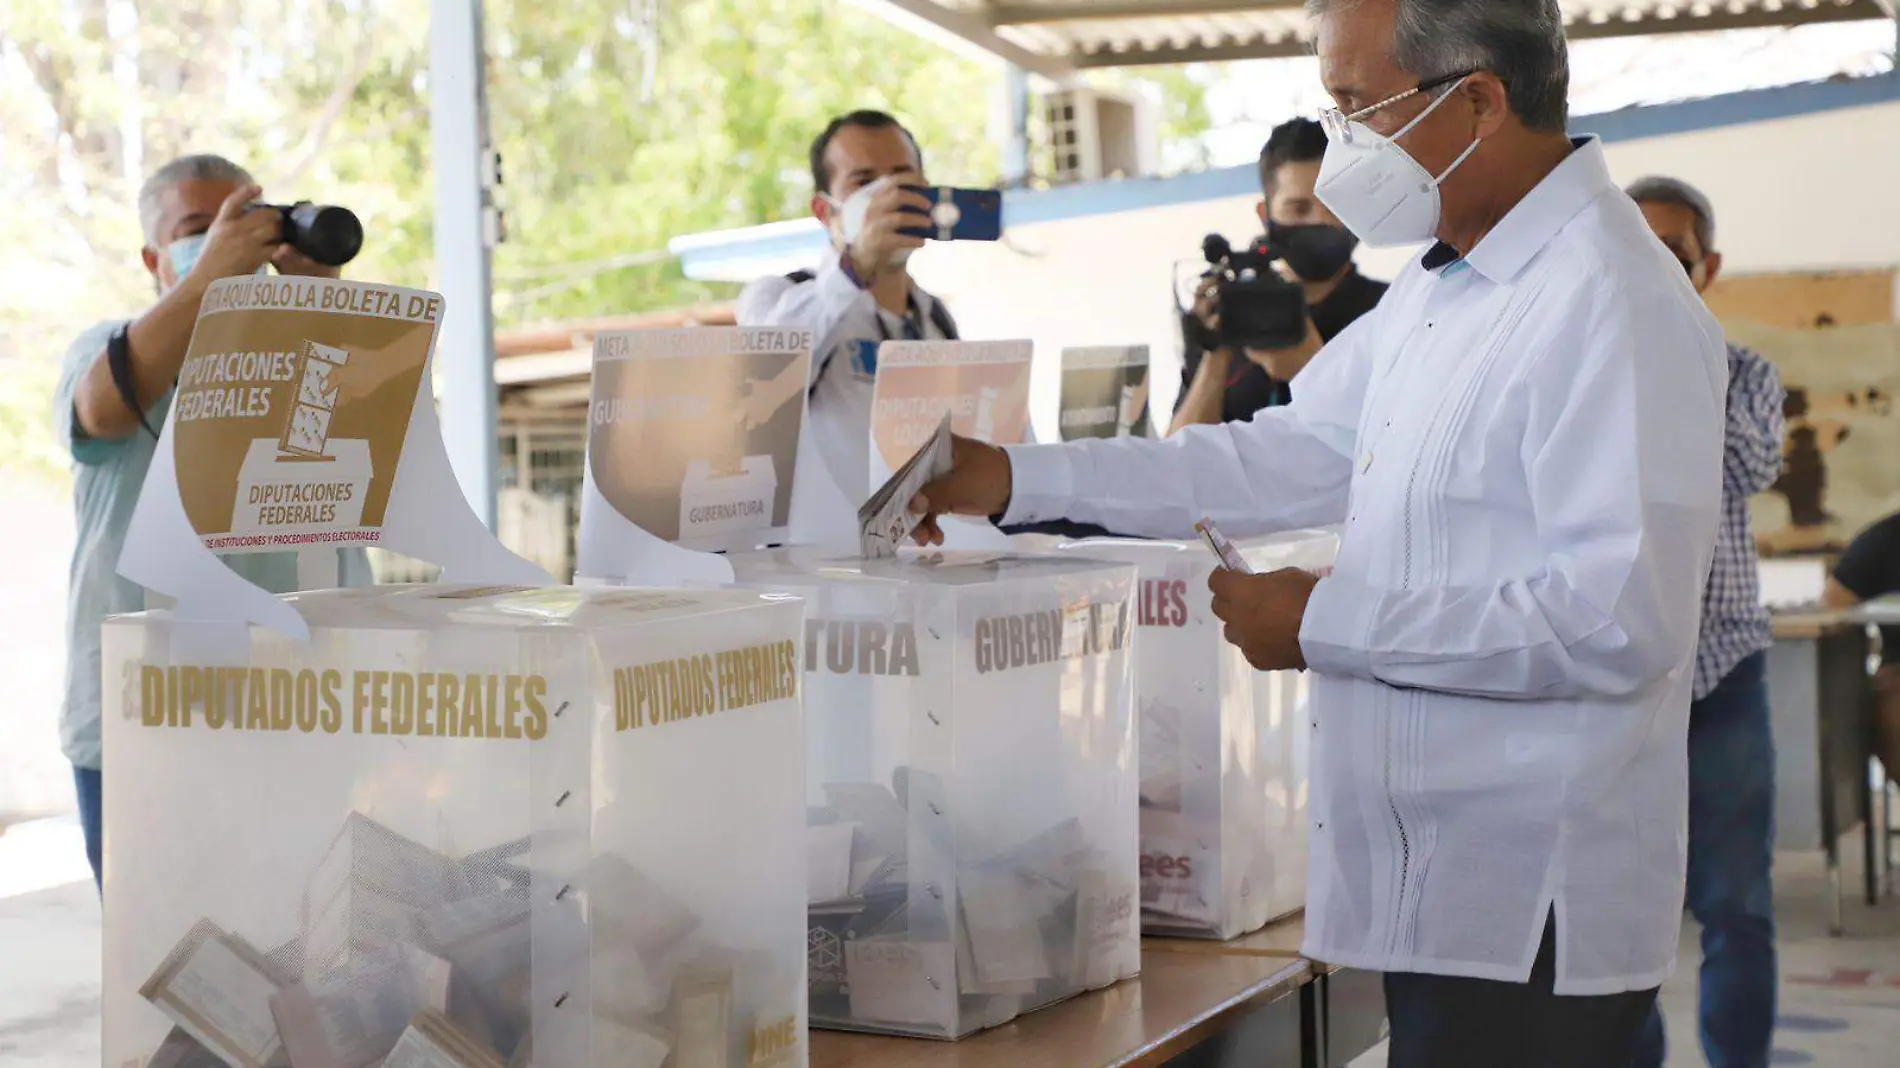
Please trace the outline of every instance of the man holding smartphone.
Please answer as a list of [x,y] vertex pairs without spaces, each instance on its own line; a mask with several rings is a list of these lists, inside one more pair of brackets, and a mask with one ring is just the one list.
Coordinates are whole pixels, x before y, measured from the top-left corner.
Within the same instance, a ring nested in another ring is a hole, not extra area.
[[813,269],[755,281],[742,292],[735,311],[739,325],[799,327],[813,330],[817,340],[808,381],[758,383],[749,402],[774,408],[801,388],[810,389],[807,430],[832,480],[854,506],[869,487],[869,431],[878,345],[885,340],[956,340],[957,328],[945,305],[912,282],[907,267],[909,256],[926,242],[919,229],[930,225],[931,202],[915,190],[927,185],[920,150],[911,134],[892,115],[861,109],[833,119],[811,145],[810,162],[814,191],[810,211],[830,233],[832,249]]

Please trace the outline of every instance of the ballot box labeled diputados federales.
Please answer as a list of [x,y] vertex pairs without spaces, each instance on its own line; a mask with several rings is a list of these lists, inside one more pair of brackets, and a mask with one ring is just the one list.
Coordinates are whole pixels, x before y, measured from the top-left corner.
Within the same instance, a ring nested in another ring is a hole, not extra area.
[[112,1068],[664,1068],[803,1068],[805,1056],[804,774],[800,701],[803,604],[741,591],[578,590],[571,588],[390,586],[285,597],[310,627],[308,644],[262,628],[186,622],[161,612],[115,617],[104,625],[106,808],[104,1063]]
[[731,555],[737,582],[751,588],[799,595],[807,601],[803,663],[807,700],[808,978],[811,1022],[821,1027],[952,1038],[1006,1022],[1024,1012],[1135,974],[1139,966],[1134,697],[1134,567],[1072,558],[905,551],[893,559],[830,559],[802,549]]
[[[1311,726],[1303,714],[1307,683],[1300,672],[1257,672],[1223,637],[1221,621],[1212,614],[1208,577],[1219,561],[1204,543],[1094,539],[1065,546],[1065,553],[1130,562],[1139,566],[1140,874],[1143,930],[1151,934],[1229,939],[1304,907],[1308,849],[1307,756]],[[1337,550],[1337,535],[1324,531],[1298,531],[1235,543],[1256,574],[1291,566],[1325,574]]]

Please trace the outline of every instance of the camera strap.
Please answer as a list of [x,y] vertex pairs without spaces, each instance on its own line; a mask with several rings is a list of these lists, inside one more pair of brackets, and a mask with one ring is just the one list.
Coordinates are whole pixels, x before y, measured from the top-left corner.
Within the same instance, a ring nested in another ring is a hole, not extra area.
[[141,427],[156,440],[159,436],[158,432],[153,429],[137,399],[136,387],[130,364],[129,324],[121,324],[110,334],[106,348],[106,357],[109,374],[120,399],[138,420]]

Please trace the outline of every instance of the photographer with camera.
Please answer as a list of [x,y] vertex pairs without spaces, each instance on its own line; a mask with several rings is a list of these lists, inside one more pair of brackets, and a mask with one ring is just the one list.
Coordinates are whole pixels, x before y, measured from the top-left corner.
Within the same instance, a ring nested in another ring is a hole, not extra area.
[[[216,279],[263,272],[273,266],[282,274],[335,278],[361,245],[361,225],[345,209],[299,204],[289,208],[259,203],[260,189],[246,170],[217,155],[190,155],[165,164],[144,183],[137,198],[144,239],[142,259],[159,297],[136,319],[101,322],[85,331],[65,354],[54,400],[55,431],[73,460],[76,539],[69,580],[66,685],[61,720],[62,749],[73,764],[82,826],[96,881],[100,876],[101,624],[107,615],[144,609],[144,591],[115,572],[131,516],[157,444],[206,289]],[[297,560],[291,552],[226,555],[226,563],[249,580],[274,593],[296,590]],[[362,550],[341,550],[338,577],[347,586],[371,581]]]
[[1182,385],[1170,434],[1187,425],[1247,420],[1260,409],[1289,403],[1291,381],[1327,342],[1376,305],[1388,286],[1359,274],[1350,259],[1357,240],[1314,194],[1327,139],[1318,121],[1298,117],[1275,127],[1262,150],[1258,165],[1263,197],[1256,209],[1268,232],[1239,255],[1215,234],[1202,244],[1210,267],[1198,284],[1193,308],[1182,315],[1184,346]]

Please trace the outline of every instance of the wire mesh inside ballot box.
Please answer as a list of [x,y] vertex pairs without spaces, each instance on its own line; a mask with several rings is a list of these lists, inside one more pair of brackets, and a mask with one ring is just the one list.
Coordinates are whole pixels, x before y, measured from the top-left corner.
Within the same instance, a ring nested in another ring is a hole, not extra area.
[[582,1066],[713,1068],[805,1064],[799,762],[797,643],[802,606],[727,593],[385,587],[295,597],[313,629],[307,646],[266,631],[197,627],[152,614],[114,619],[106,627],[108,781],[105,970],[105,1063],[120,1068],[496,1068]]
[[951,1038],[1006,1022],[1026,1011],[1134,974],[1138,966],[1131,569],[1124,565],[959,553],[905,555],[894,561],[826,561],[812,553],[776,552],[732,557],[741,584],[795,592],[806,600],[808,871],[807,977],[813,1026]]

